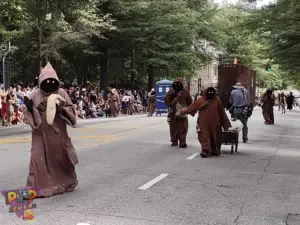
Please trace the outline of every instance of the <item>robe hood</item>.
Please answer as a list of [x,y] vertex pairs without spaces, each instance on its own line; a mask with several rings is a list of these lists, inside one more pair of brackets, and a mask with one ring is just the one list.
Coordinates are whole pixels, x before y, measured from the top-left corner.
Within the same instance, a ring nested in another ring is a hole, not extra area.
[[175,88],[176,85],[174,84],[179,83],[182,85],[182,90],[184,90],[184,83],[183,79],[179,78],[178,78],[173,82],[172,87],[175,91],[176,87]]
[[215,91],[215,98],[217,95],[216,89],[212,87],[208,87],[208,88],[206,88],[205,90],[204,88],[203,94],[203,98],[206,99],[207,99],[207,93],[206,95],[207,89],[209,88],[213,88]]
[[182,83],[180,84],[184,85],[184,82],[182,78],[175,78],[177,79],[173,82],[176,83]]
[[149,93],[148,92],[148,97],[154,97],[156,95],[152,95],[153,91],[155,94],[155,89],[153,87]]
[[[38,84],[40,88],[42,82],[47,79],[51,78],[54,79],[60,84],[60,81],[57,75],[56,71],[55,71],[49,61],[47,64],[41,72],[38,79]],[[59,85],[58,88],[59,90]]]
[[155,89],[153,87],[149,93],[148,91],[149,96],[152,92],[155,92]]

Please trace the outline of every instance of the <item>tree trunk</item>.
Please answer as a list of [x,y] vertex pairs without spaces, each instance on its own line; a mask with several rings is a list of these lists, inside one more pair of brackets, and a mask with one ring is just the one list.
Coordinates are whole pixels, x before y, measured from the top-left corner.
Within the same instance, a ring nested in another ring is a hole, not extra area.
[[134,51],[132,48],[131,53],[131,90],[133,94],[134,90],[134,85],[135,87],[134,82],[134,76],[133,72],[134,66]]
[[131,88],[132,94],[134,92],[135,86],[134,81],[134,77],[131,73]]
[[153,67],[152,65],[148,67],[148,92],[150,92],[153,87],[154,77],[153,71]]
[[[37,21],[38,37],[38,47],[37,64],[37,75],[35,76],[39,76],[42,70],[42,39],[42,21],[40,11],[37,17]],[[36,1],[37,5],[38,10],[39,9],[41,8],[40,3],[40,1]]]
[[105,98],[107,98],[107,88],[106,88],[108,84],[108,64],[107,49],[103,49],[103,56],[101,56],[100,63],[100,89],[103,89],[105,92]]

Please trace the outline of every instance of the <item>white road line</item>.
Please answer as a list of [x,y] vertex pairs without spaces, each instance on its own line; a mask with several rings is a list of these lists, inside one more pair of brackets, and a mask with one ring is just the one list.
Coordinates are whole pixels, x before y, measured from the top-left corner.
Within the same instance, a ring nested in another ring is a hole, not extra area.
[[169,175],[170,174],[162,174],[160,175],[147,183],[144,185],[138,188],[140,190],[145,190],[149,188],[163,179]]
[[197,156],[201,154],[199,153],[195,153],[193,154],[186,159],[191,160],[193,159]]

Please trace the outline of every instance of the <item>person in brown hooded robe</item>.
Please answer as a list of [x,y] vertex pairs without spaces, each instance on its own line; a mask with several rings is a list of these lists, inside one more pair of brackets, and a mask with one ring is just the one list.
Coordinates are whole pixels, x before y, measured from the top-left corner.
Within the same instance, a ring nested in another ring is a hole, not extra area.
[[186,148],[187,146],[186,142],[186,138],[188,130],[188,120],[187,116],[180,116],[179,113],[190,105],[192,104],[192,99],[189,93],[185,88],[184,90],[183,80],[178,78],[179,79],[176,79],[172,85],[172,89],[169,90],[166,95],[164,100],[165,104],[169,107],[169,113],[168,118],[170,122],[170,133],[172,146],[178,146],[178,140],[179,142],[179,147],[182,148]]
[[155,111],[156,99],[156,93],[153,87],[152,89],[148,94],[148,101],[147,99],[148,105],[148,117],[152,117]]
[[226,131],[231,125],[220,99],[216,96],[216,92],[213,87],[209,87],[203,92],[203,96],[197,100],[185,110],[181,112],[181,115],[191,114],[193,117],[198,111],[197,127],[198,139],[201,145],[202,150],[200,155],[203,157],[214,156],[219,156],[222,142],[222,126]]
[[[67,128],[67,124],[75,128],[76,122],[76,112],[72,102],[65,90],[61,89],[58,76],[49,62],[39,75],[39,88],[34,91],[30,94],[29,98],[25,97],[24,102],[26,107],[25,114],[27,120],[32,129],[32,140],[30,164],[26,188],[41,188],[40,192],[37,197],[48,197],[66,192],[72,192],[78,184],[75,167],[78,163],[77,155],[74,147],[68,135]],[[56,105],[55,117],[51,126],[47,122],[47,103],[48,97],[52,94],[56,94],[60,96],[65,100]]]
[[112,88],[110,92],[111,92],[109,96],[109,107],[111,111],[113,117],[118,117],[119,115],[121,103],[120,98],[118,94],[116,89]]
[[134,115],[135,110],[134,109],[134,103],[135,99],[134,96],[131,91],[128,91],[129,98],[128,107],[128,114],[130,115]]
[[273,108],[275,104],[276,97],[274,95],[272,90],[270,89],[269,88],[263,96],[262,95],[261,101],[263,105],[262,106],[262,110],[263,116],[265,120],[265,124],[268,125],[273,125],[274,123],[274,112]]

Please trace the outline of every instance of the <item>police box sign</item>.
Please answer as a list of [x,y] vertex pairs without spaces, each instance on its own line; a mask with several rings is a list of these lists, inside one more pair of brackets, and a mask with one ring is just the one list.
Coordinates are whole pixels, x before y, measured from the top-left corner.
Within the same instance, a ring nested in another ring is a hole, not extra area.
[[10,205],[9,213],[16,213],[16,214],[20,219],[27,220],[34,220],[34,214],[32,210],[32,209],[36,208],[36,204],[33,203],[33,199],[35,199],[39,193],[40,189],[30,189],[26,188],[28,189],[9,190],[1,191],[3,195],[5,198],[5,203],[6,205]]

